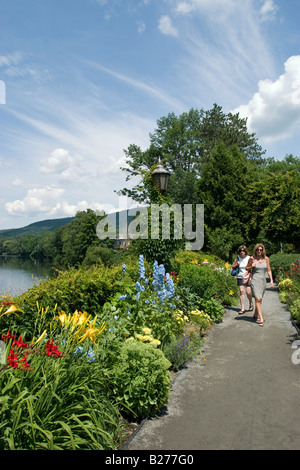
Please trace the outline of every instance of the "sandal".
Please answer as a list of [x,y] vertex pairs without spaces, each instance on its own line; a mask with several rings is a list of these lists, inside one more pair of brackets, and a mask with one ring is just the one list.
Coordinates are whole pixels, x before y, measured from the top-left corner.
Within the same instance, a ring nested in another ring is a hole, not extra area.
[[253,307],[254,308],[252,305],[251,307],[249,307],[248,311],[253,311]]
[[263,327],[264,325],[264,319],[263,321],[259,321],[259,323],[258,323],[260,327]]
[[240,315],[245,313],[245,310],[241,311],[239,311],[238,314]]

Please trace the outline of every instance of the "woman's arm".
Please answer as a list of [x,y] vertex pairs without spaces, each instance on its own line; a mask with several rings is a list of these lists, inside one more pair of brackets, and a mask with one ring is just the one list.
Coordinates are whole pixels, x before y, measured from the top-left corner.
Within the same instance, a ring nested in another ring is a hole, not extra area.
[[268,257],[266,257],[267,269],[268,274],[270,279],[270,283],[272,287],[273,285],[273,281],[272,272],[270,266],[270,262]]
[[252,269],[253,258],[251,255],[250,258],[249,257],[248,263],[246,267],[246,269],[249,273]]

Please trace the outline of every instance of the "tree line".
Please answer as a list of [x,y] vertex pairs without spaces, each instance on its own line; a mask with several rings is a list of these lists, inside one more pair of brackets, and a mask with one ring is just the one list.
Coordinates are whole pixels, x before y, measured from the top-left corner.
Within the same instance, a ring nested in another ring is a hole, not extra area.
[[5,256],[16,256],[28,258],[29,257],[35,260],[40,260],[47,261],[57,268],[64,268],[84,263],[89,265],[98,260],[108,263],[113,253],[112,244],[111,240],[100,241],[96,233],[96,227],[100,219],[96,212],[88,208],[86,211],[79,211],[71,222],[54,230],[38,235],[26,235],[9,238],[5,237],[0,237],[0,255]]
[[171,174],[168,192],[168,200],[170,204],[204,204],[205,230],[205,243],[203,249],[226,259],[230,259],[238,246],[243,243],[251,247],[257,242],[266,244],[270,254],[283,250],[287,252],[300,250],[300,158],[289,154],[281,162],[272,157],[267,158],[254,133],[249,133],[247,129],[247,120],[240,118],[238,114],[225,114],[220,106],[215,105],[208,111],[192,109],[178,116],[173,113],[158,120],[156,129],[150,136],[150,146],[144,151],[133,143],[125,150],[126,166],[122,169],[127,175],[128,182],[140,175],[140,181],[132,188],[123,188],[119,193],[130,197],[138,202],[153,201],[153,190],[148,178],[159,159]]
[[[216,103],[210,111],[193,109],[178,116],[173,113],[159,119],[155,131],[149,135],[149,147],[143,151],[134,143],[124,150],[127,166],[121,169],[126,173],[126,182],[139,176],[139,182],[133,187],[124,187],[118,194],[128,196],[138,203],[165,202],[172,204],[204,204],[205,230],[203,250],[229,260],[240,244],[244,243],[250,247],[257,242],[264,243],[269,253],[300,251],[300,157],[287,154],[283,160],[279,161],[272,157],[265,157],[265,152],[259,144],[255,134],[248,132],[246,119],[240,118],[238,114],[225,114]],[[0,253],[49,260],[53,265],[63,266],[81,264],[91,264],[99,259],[108,264],[113,256],[113,240],[99,240],[96,234],[96,227],[100,218],[92,209],[78,212],[72,222],[51,232],[36,236],[28,236],[0,239]],[[180,243],[167,240],[158,241],[136,240],[131,245],[130,249],[148,254],[149,259],[161,254],[161,261],[166,262],[166,258]],[[151,174],[159,159],[171,174],[167,195],[163,198],[155,192],[151,180]]]

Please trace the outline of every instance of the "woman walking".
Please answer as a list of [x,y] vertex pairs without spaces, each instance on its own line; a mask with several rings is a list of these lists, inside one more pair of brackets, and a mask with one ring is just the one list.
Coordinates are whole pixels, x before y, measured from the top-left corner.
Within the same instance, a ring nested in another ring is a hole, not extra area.
[[246,270],[251,272],[251,285],[252,295],[255,300],[255,307],[254,318],[259,321],[259,326],[264,326],[264,320],[262,312],[262,301],[266,288],[266,276],[268,272],[270,280],[270,287],[273,287],[272,271],[271,271],[269,259],[266,255],[266,251],[263,244],[257,244],[254,249],[254,254],[249,260]]
[[245,314],[245,292],[249,302],[249,311],[253,311],[252,300],[252,296],[251,289],[250,285],[245,285],[243,281],[243,276],[246,272],[246,268],[250,257],[249,256],[247,248],[245,245],[241,245],[238,249],[238,256],[234,262],[231,268],[239,267],[238,273],[236,277],[237,281],[237,285],[239,286],[240,301],[241,307],[239,314]]

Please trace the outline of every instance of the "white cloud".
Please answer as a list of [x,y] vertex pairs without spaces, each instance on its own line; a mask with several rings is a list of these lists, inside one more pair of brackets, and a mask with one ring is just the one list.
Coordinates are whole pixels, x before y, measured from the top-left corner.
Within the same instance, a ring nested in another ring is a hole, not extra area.
[[62,148],[57,148],[51,155],[48,159],[45,160],[43,165],[40,167],[40,171],[46,173],[60,173],[64,171],[69,168],[69,166],[73,164],[74,160],[70,155],[68,150],[66,150]]
[[286,138],[292,135],[300,124],[300,55],[292,56],[284,63],[285,71],[277,80],[273,81],[267,79],[259,81],[258,86],[258,90],[247,104],[236,108],[233,112],[239,112],[241,117],[247,117],[250,130],[254,132],[266,142],[274,141]]
[[177,37],[178,35],[178,31],[172,24],[172,22],[169,16],[168,15],[164,15],[160,17],[159,21],[159,25],[158,27],[161,33],[163,34]]
[[22,53],[16,51],[16,52],[10,54],[4,55],[0,55],[0,67],[9,67],[13,65],[15,65],[19,63],[23,60],[23,56],[24,57]]
[[87,181],[87,178],[91,177],[91,172],[87,170],[86,165],[84,165],[84,159],[78,154],[71,156],[70,152],[63,148],[56,148],[52,153],[47,159],[43,160],[40,169],[41,173],[52,174],[58,175],[59,181],[70,182],[75,183]]
[[195,11],[214,11],[219,10],[219,12],[225,11],[234,7],[235,0],[190,0],[180,1],[176,0],[175,11],[182,14],[188,14]]
[[274,0],[264,0],[262,5],[260,9],[260,13],[262,21],[265,21],[272,20],[275,16],[278,9],[279,8],[275,5]]
[[9,216],[14,216],[31,217],[35,216],[42,217],[54,217],[75,216],[76,212],[90,208],[94,210],[107,210],[109,206],[104,204],[100,204],[96,202],[87,202],[86,200],[82,200],[75,203],[70,203],[66,200],[65,189],[52,186],[47,186],[43,188],[33,188],[28,190],[24,198],[5,203],[4,206],[6,211]]
[[181,2],[177,5],[176,10],[179,13],[183,14],[187,14],[193,11],[195,7],[190,3],[188,3],[184,1],[185,2]]
[[60,199],[61,199],[64,192],[63,188],[57,188],[48,186],[44,188],[35,188],[28,190],[26,195],[23,200],[18,199],[14,201],[5,203],[5,208],[8,214],[16,216],[21,215],[30,215],[42,213],[49,213],[52,209],[54,204],[55,206]]
[[83,211],[87,209],[87,208],[91,208],[87,201],[81,201],[76,204],[70,204],[67,202],[63,200],[64,201],[57,202],[57,204],[49,211],[48,215],[54,217],[66,216],[67,217],[73,217],[76,213],[78,211]]
[[20,178],[17,178],[13,180],[11,184],[12,184],[12,186],[16,187],[20,187],[22,186],[22,182]]

